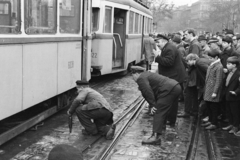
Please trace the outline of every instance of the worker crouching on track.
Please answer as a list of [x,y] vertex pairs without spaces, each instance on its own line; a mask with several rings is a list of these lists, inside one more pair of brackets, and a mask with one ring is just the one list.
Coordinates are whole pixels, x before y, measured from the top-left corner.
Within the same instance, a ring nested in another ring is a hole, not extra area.
[[142,141],[142,144],[154,144],[152,145],[160,144],[161,142],[160,136],[162,133],[163,128],[165,128],[166,123],[166,118],[172,106],[172,105],[178,98],[181,93],[181,87],[177,81],[164,76],[160,75],[156,73],[146,72],[144,68],[137,66],[133,66],[131,67],[132,75],[134,80],[138,85],[141,92],[146,101],[152,106],[153,106],[150,112],[154,114],[153,119],[153,133],[151,137]]
[[80,122],[85,129],[82,131],[84,135],[95,135],[100,134],[106,136],[106,139],[112,139],[114,135],[116,126],[113,123],[113,115],[112,110],[109,104],[103,96],[99,93],[93,89],[89,88],[89,83],[85,81],[76,81],[77,86],[76,87],[78,91],[78,95],[74,100],[72,104],[67,112],[68,115],[72,115],[75,111]]

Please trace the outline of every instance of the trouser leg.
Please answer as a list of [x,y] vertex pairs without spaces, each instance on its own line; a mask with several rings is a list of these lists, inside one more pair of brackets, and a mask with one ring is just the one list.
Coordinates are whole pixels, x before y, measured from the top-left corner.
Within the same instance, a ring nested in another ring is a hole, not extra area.
[[[156,105],[157,110],[154,116],[153,121],[153,132],[161,134],[164,127],[166,118],[169,113],[170,110],[173,105],[173,102],[176,101],[181,93],[181,89],[180,85],[176,85],[168,95],[164,97],[157,100],[157,107]],[[177,115],[176,113],[175,117]]]
[[211,123],[214,125],[218,125],[218,119],[217,119],[219,112],[219,103],[217,102],[209,102],[210,106],[211,114]]
[[190,87],[186,87],[185,92],[185,96],[184,100],[185,98],[184,110],[186,113],[190,113],[191,112],[192,104],[192,100]]
[[198,105],[199,107],[198,103],[199,105],[198,100],[198,91],[196,86],[192,87],[191,88],[192,102],[192,112],[196,114],[198,113],[198,107],[199,109]]
[[[82,110],[81,107],[79,107],[76,109],[76,113],[79,120],[82,125],[88,133],[95,134],[99,132],[103,132],[105,133],[108,128],[106,128],[106,125],[112,121],[113,114],[111,112],[104,108],[89,110]],[[94,121],[93,123],[91,120],[92,118]]]
[[226,103],[225,107],[226,106],[227,117],[229,121],[229,124],[232,125],[233,125],[233,117],[231,113],[230,102],[228,101],[226,101],[225,105]]
[[239,115],[240,111],[240,105],[239,107],[240,103],[239,101],[232,101],[234,102],[229,102],[229,107],[231,111],[231,114],[233,118],[233,123],[232,123],[234,127],[239,127],[240,119]]

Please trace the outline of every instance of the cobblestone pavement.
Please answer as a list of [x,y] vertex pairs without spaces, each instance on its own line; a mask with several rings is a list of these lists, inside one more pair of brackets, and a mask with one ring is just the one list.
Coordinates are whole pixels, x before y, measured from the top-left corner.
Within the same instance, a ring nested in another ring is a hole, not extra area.
[[[51,149],[58,144],[69,144],[74,146],[78,148],[82,148],[82,147],[90,142],[93,138],[90,136],[83,136],[81,133],[82,127],[79,122],[76,116],[74,116],[73,121],[73,130],[70,135],[67,122],[67,117],[65,113],[59,120],[66,119],[66,122],[59,126],[55,128],[48,128],[44,130],[50,130],[37,141],[28,146],[24,149],[22,148],[23,144],[12,145],[22,151],[16,155],[11,158],[11,160],[43,160],[47,159],[47,156]],[[118,79],[104,85],[97,89],[96,90],[100,92],[107,100],[114,109],[114,120],[118,119],[130,105],[133,102],[141,95],[139,91],[135,82],[129,77],[125,77]],[[4,154],[0,155],[1,160],[6,160],[2,157],[9,157],[5,154],[12,154],[10,147],[5,147],[9,150],[4,150]],[[25,140],[18,140],[23,143],[27,141],[27,137],[33,133],[26,133],[20,138]],[[27,132],[32,132],[31,130]],[[38,132],[40,131],[35,131]]]
[[[192,131],[193,118],[186,119],[180,118],[177,119],[176,127],[174,128],[167,127],[166,131],[162,137],[162,144],[158,146],[148,145],[142,145],[141,143],[143,139],[148,137],[151,135],[152,125],[152,117],[147,114],[147,107],[146,107],[132,126],[126,131],[113,151],[109,159],[114,160],[181,160],[186,159],[189,145],[191,139]],[[45,122],[44,129],[36,131],[28,131],[9,142],[9,143],[4,151],[4,147],[0,147],[4,152],[0,156],[0,160],[47,160],[48,153],[55,145],[64,143],[72,145],[81,150],[95,138],[88,136],[83,136],[81,133],[82,127],[75,115],[73,121],[73,130],[70,135],[67,122],[67,116],[65,113],[56,118],[51,118]],[[97,89],[107,100],[114,109],[114,120],[117,120],[124,112],[141,94],[138,90],[137,84],[129,76],[112,81]],[[239,138],[229,134],[220,130],[210,133],[215,149],[217,156],[217,158],[227,160],[234,159],[240,151]],[[206,132],[200,129],[197,152],[196,153],[196,160],[207,160],[208,158],[206,143]],[[92,148],[91,147],[84,156],[85,160],[96,159],[97,154],[103,151],[102,144],[112,142],[105,140]],[[42,136],[31,140],[31,137],[38,133],[42,131]],[[183,110],[183,104],[179,102],[179,110]],[[22,140],[17,141],[15,145],[11,145],[17,138]],[[53,127],[53,126],[47,123],[59,123]],[[117,131],[120,129],[122,124],[120,123],[117,127]],[[2,158],[5,157],[9,157],[12,153],[16,153],[9,158]]]
[[[219,128],[216,131],[212,131],[207,133],[209,138],[211,141],[212,142],[215,154],[216,155],[214,155],[217,160],[219,159],[226,160],[240,160],[240,137],[235,136],[234,134],[230,134],[226,131],[224,131]],[[226,124],[225,125],[226,127]]]

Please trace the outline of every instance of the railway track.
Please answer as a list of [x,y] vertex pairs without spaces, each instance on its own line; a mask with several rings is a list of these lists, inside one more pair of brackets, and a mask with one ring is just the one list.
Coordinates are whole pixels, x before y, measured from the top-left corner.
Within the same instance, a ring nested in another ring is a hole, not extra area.
[[[58,101],[56,97],[53,98],[38,105],[32,107],[24,111],[6,119],[0,122],[0,146],[23,132],[29,129],[36,130],[41,126],[45,124],[42,121],[48,118],[56,113],[65,109],[68,108],[72,101],[76,95],[75,92],[75,88],[68,92],[71,92],[71,97],[62,96],[63,100],[67,98],[68,103],[64,105],[65,106],[59,108],[57,102]],[[113,76],[105,76],[105,77],[94,80],[93,81],[90,85],[91,88],[95,88],[103,86],[104,84],[113,80]]]

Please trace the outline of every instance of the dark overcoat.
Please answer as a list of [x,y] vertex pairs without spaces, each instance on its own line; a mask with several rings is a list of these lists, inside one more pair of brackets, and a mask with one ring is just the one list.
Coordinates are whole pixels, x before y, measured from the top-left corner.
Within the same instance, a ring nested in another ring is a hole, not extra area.
[[[240,101],[240,83],[239,79],[240,75],[240,71],[238,70],[236,70],[229,81],[227,88],[224,83],[225,88],[224,86],[224,92],[226,96],[226,100],[229,101]],[[230,94],[230,91],[234,91],[237,95],[234,95]]]
[[175,80],[181,83],[185,80],[186,80],[187,75],[182,60],[181,56],[176,46],[169,42],[163,47],[161,55],[156,57],[155,62],[159,63],[158,64],[158,70],[159,74],[170,78]]
[[154,73],[148,72],[147,71],[142,73],[141,74],[137,80],[138,81],[136,81],[142,94],[142,95],[149,104],[149,105],[154,106],[156,106],[157,100],[161,98],[166,97],[170,92],[178,83],[178,82],[173,79]]

